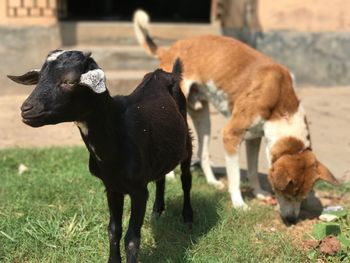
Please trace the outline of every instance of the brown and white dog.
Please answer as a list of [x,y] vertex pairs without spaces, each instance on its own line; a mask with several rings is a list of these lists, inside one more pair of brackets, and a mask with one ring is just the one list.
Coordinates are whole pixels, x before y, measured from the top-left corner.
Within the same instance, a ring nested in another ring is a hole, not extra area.
[[234,207],[246,207],[240,189],[239,146],[244,139],[246,143],[248,162],[248,178],[254,190],[254,194],[260,199],[267,198],[268,194],[261,189],[257,176],[258,154],[262,135],[266,137],[267,143],[266,150],[269,162],[269,168],[268,179],[276,194],[282,218],[290,222],[295,222],[299,214],[301,201],[305,198],[312,189],[315,182],[321,179],[333,184],[337,184],[336,180],[326,167],[318,161],[312,151],[309,131],[305,112],[294,90],[291,75],[288,70],[260,52],[234,39],[220,36],[203,36],[177,41],[168,49],[157,46],[148,33],[148,26],[149,16],[139,9],[134,16],[134,28],[139,43],[151,54],[159,59],[161,68],[166,71],[170,71],[175,60],[179,57],[183,63],[184,69],[181,87],[188,101],[189,111],[198,134],[199,156],[202,168],[208,182],[220,188],[223,184],[215,178],[210,165],[209,154],[210,123],[208,102],[212,103],[216,109],[229,119],[223,133],[223,137],[229,193]]

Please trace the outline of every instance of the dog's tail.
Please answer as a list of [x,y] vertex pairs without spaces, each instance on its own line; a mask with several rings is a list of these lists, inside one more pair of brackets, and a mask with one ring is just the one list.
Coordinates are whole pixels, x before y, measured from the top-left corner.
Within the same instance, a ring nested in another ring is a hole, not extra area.
[[149,34],[149,18],[148,14],[144,11],[140,9],[135,12],[133,17],[134,31],[136,35],[136,37],[140,45],[150,54],[158,58],[159,58],[164,49],[160,47],[158,47]]

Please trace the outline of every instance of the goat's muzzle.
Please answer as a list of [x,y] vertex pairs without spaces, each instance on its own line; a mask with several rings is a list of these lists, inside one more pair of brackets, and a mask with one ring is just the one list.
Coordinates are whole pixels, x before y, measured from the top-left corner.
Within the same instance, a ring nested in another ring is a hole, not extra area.
[[24,102],[21,107],[21,114],[23,123],[33,127],[38,127],[44,125],[43,119],[47,113],[42,110],[41,107],[36,107],[29,103],[28,102]]

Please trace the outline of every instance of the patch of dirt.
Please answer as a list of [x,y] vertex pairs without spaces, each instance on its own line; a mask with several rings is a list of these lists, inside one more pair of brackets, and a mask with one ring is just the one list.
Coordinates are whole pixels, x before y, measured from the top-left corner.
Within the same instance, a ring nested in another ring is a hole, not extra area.
[[[321,222],[318,218],[318,214],[313,211],[303,209],[300,214],[301,220],[298,221],[297,224],[288,226],[284,223],[280,217],[276,206],[276,213],[274,218],[268,222],[260,226],[266,231],[271,231],[271,229],[275,231],[280,231],[286,233],[291,239],[296,248],[297,247],[305,251],[309,251],[312,248],[318,247],[318,245],[320,250],[322,242],[315,240],[311,235],[314,224]],[[344,207],[349,207],[350,199],[350,194],[339,195],[335,192],[323,191],[319,191],[316,195],[320,202],[323,207],[330,205],[341,205]],[[326,239],[323,243],[322,247],[326,252],[327,249],[336,248],[335,242],[331,240]],[[267,205],[262,202],[261,204]]]
[[341,246],[339,241],[335,236],[331,235],[324,238],[324,239],[320,241],[319,248],[320,252],[326,255],[335,255],[339,250],[340,252]]

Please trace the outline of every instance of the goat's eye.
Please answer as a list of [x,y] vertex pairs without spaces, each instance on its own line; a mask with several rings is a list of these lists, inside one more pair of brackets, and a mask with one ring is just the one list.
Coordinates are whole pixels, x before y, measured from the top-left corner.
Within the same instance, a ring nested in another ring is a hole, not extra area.
[[68,81],[64,81],[61,85],[62,88],[66,90],[70,90],[78,83],[75,81],[70,81],[66,80]]
[[65,81],[60,85],[65,88],[69,88],[75,86],[77,83],[77,81],[65,80],[67,81]]
[[64,83],[70,86],[73,86],[77,84],[77,82],[75,81],[65,81]]

